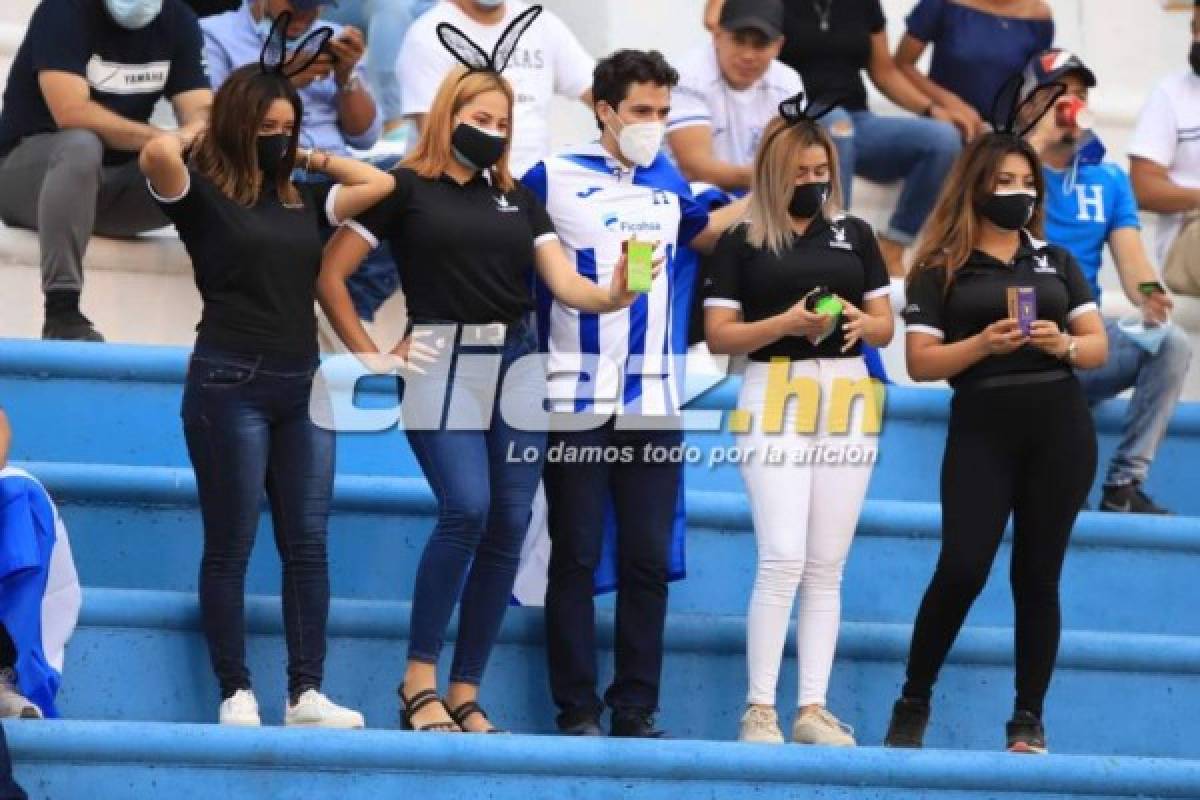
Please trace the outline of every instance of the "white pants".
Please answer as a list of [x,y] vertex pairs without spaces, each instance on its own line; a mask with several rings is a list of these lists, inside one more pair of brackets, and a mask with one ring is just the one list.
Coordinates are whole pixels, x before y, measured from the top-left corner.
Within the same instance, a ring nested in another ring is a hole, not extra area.
[[774,706],[778,676],[795,595],[800,594],[797,626],[799,705],[824,705],[840,624],[840,589],[844,567],[864,499],[877,452],[877,436],[864,432],[867,402],[857,400],[848,433],[830,432],[835,380],[859,381],[867,377],[866,365],[858,358],[799,361],[790,366],[790,382],[805,378],[819,386],[821,400],[814,433],[797,433],[796,421],[812,412],[811,402],[794,399],[787,404],[780,433],[764,432],[764,406],[779,405],[779,395],[767,400],[769,364],[748,363],[738,408],[753,413],[752,431],[738,436],[738,446],[755,449],[740,467],[751,505],[758,555],[757,572],[748,614],[747,651],[749,680],[748,703]]

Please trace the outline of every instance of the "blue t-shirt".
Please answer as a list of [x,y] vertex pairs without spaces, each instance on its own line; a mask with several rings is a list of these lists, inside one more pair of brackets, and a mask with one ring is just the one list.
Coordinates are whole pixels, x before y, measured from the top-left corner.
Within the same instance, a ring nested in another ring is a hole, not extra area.
[[1135,196],[1129,178],[1119,166],[1111,163],[1080,165],[1073,173],[1072,167],[1061,171],[1044,168],[1046,187],[1046,236],[1049,242],[1067,249],[1076,259],[1090,284],[1097,303],[1102,299],[1098,279],[1102,263],[1104,248],[1112,232],[1122,228],[1139,228],[1140,224]]
[[[0,115],[0,156],[6,155],[26,136],[59,131],[38,84],[38,74],[45,70],[76,74],[88,82],[92,101],[121,116],[139,122],[149,121],[158,98],[209,87],[202,60],[202,37],[195,13],[180,0],[165,0],[160,16],[141,30],[128,30],[118,25],[105,10],[102,0],[43,0],[34,12],[12,65]],[[135,157],[137,153],[110,151],[105,155],[105,164],[123,163]]]
[[907,18],[907,33],[916,39],[933,47],[932,61],[929,73],[930,80],[955,94],[977,110],[984,119],[990,119],[995,96],[1008,78],[1023,69],[1033,56],[1051,47],[1054,39],[1055,27],[1052,19],[1024,19],[997,15],[964,6],[952,0],[919,0]]

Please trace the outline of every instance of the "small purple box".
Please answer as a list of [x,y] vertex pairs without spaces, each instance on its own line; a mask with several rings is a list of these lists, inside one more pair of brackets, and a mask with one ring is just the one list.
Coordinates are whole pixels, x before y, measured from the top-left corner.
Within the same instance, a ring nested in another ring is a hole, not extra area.
[[1022,333],[1027,336],[1031,333],[1032,324],[1037,320],[1037,303],[1036,290],[1032,287],[1009,287],[1008,296],[1009,316],[1015,318]]

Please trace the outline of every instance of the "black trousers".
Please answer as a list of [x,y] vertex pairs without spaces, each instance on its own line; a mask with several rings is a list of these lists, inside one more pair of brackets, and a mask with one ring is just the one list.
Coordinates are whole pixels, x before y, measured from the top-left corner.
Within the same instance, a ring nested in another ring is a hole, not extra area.
[[[617,431],[611,422],[592,431],[550,434],[543,479],[548,509],[548,526],[552,542],[545,612],[549,674],[553,699],[562,712],[561,721],[579,714],[598,714],[606,704],[615,709],[654,711],[658,706],[668,589],[667,583],[672,532],[682,466],[677,463],[658,463],[644,458],[646,446],[671,448],[683,441],[680,431]],[[610,494],[614,502],[618,539],[618,582],[615,640],[615,677],[602,702],[598,697],[594,613],[594,579],[602,552],[605,507]],[[609,448],[609,455],[629,454],[629,461],[597,459],[586,463],[563,463],[555,451],[582,453],[582,448]]]
[[1059,582],[1071,530],[1096,472],[1097,444],[1091,415],[1080,385],[1074,377],[1047,383],[959,391],[954,395],[941,477],[942,545],[936,571],[922,601],[913,632],[903,696],[928,700],[937,676],[973,602],[985,585],[1008,519],[1012,514],[1014,532],[1010,573],[1015,612],[1016,709],[1029,711],[1040,717],[1056,659],[1061,629]]

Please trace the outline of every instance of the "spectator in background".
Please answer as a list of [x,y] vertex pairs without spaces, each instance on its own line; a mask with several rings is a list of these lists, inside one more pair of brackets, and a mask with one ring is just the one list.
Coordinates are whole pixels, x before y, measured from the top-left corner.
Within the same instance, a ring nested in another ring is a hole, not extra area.
[[[578,312],[555,300],[544,285],[538,287],[541,346],[548,354],[550,411],[571,422],[550,434],[548,446],[576,453],[595,448],[630,447],[637,453],[631,463],[548,463],[544,475],[551,551],[545,600],[549,677],[561,732],[578,735],[600,735],[599,717],[605,705],[613,709],[612,735],[655,738],[654,715],[658,707],[671,552],[682,537],[682,463],[654,463],[641,456],[649,447],[669,449],[682,443],[680,415],[689,310],[696,277],[696,260],[687,248],[709,252],[722,232],[745,212],[745,200],[709,215],[695,200],[687,183],[661,148],[677,73],[658,52],[621,50],[597,63],[592,90],[601,141],[563,151],[532,168],[523,179],[544,204],[570,259],[580,273],[602,284],[610,281],[630,236],[654,240],[665,267],[631,308],[603,314]],[[607,528],[614,517],[618,552],[616,673],[603,701],[598,697],[593,594]],[[585,430],[578,420],[593,418]]]
[[[880,248],[892,277],[904,276],[903,252],[915,240],[961,147],[961,137],[956,125],[965,133],[968,122],[912,85],[892,59],[885,30],[886,22],[880,0],[813,0],[788,4],[785,20],[785,44],[780,59],[800,73],[809,96],[829,102],[839,100],[842,108],[822,120],[837,144],[844,206],[853,209],[852,186],[855,175],[879,183],[903,182],[903,188],[886,228],[879,233]],[[885,116],[870,112],[862,70],[890,101],[916,116]]]
[[[6,627],[0,622],[0,718],[41,718],[41,712],[31,701],[22,694],[17,686],[15,671],[18,653]],[[12,435],[11,429],[6,414],[0,408],[0,471],[3,471],[7,464]],[[0,774],[0,792],[3,788],[3,778]],[[6,542],[0,541],[1,548]]]
[[743,194],[751,185],[753,160],[765,128],[777,115],[779,103],[804,89],[800,76],[795,71],[777,60],[783,46],[784,8],[782,0],[729,0],[715,15],[716,27],[710,40],[679,63],[680,84],[674,93],[668,127],[668,141],[676,162],[689,181],[709,183],[732,193]]
[[[895,61],[915,86],[963,122],[964,137],[969,141],[988,129],[984,119],[992,113],[992,104],[1006,78],[1022,70],[1033,56],[1050,48],[1054,41],[1055,27],[1050,6],[1043,0],[919,0],[907,18],[907,30],[896,50]],[[928,77],[916,65],[929,45],[933,50]]]
[[195,12],[197,16],[201,18],[234,10],[238,8],[246,0],[184,0]]
[[[1125,295],[1141,312],[1146,327],[1166,326],[1150,345],[1139,344],[1112,318],[1105,318],[1110,356],[1103,366],[1076,372],[1092,405],[1132,388],[1133,392],[1120,441],[1106,473],[1100,511],[1166,514],[1143,490],[1154,457],[1181,394],[1191,358],[1191,344],[1185,332],[1168,322],[1173,305],[1144,249],[1134,193],[1127,175],[1117,164],[1103,161],[1104,149],[1094,134],[1059,118],[1058,109],[1053,109],[1027,138],[1041,156],[1046,185],[1046,239],[1066,249],[1077,259],[1099,306],[1101,299],[1099,277],[1106,242],[1111,250]],[[1066,97],[1087,101],[1090,88],[1097,83],[1093,72],[1077,57],[1063,50],[1050,50],[1034,57],[1026,67],[1022,95],[1054,91],[1046,85],[1059,82],[1067,88]]]
[[[365,73],[360,63],[366,44],[357,28],[326,24],[334,32],[327,51],[304,72],[291,78],[303,101],[304,115],[299,134],[304,147],[349,157],[352,149],[368,150],[378,142],[383,119],[366,84]],[[285,13],[292,15],[287,34],[291,41],[298,41],[318,22],[322,8],[335,0],[249,0],[237,10],[202,20],[205,43],[205,55],[213,88],[218,89],[235,68],[257,62],[273,20]],[[387,247],[372,253],[348,284],[359,316],[369,323],[397,287],[396,267]],[[328,176],[301,172],[296,178],[300,184],[328,184]],[[320,223],[324,240],[332,234],[331,222],[322,216]],[[390,168],[397,158],[373,161],[375,167]]]
[[83,253],[92,234],[127,238],[169,224],[147,191],[136,165],[136,154],[151,139],[163,132],[147,123],[160,97],[169,98],[181,125],[177,135],[186,143],[203,127],[212,96],[202,63],[201,35],[194,13],[180,0],[43,0],[34,12],[11,69],[0,115],[0,217],[7,225],[38,230],[46,309],[42,338],[104,341],[79,306],[83,282]]
[[[522,38],[505,73],[516,94],[511,161],[512,175],[519,176],[550,153],[550,106],[552,97],[557,94],[591,105],[590,88],[594,63],[570,29],[552,12],[544,9]],[[400,83],[403,113],[422,125],[443,79],[456,63],[438,39],[435,28],[442,23],[450,23],[462,31],[484,50],[490,52],[508,25],[530,6],[520,0],[443,0],[414,22],[406,35],[396,65]]]
[[326,20],[358,28],[366,32],[367,49],[365,66],[367,78],[379,103],[383,119],[384,139],[401,142],[406,138],[399,78],[396,69],[398,55],[405,36],[412,22],[431,8],[438,0],[340,0],[324,13]]
[[1192,37],[1189,68],[1168,76],[1154,91],[1142,112],[1128,148],[1131,159],[1132,182],[1142,209],[1158,213],[1156,254],[1164,269],[1164,277],[1169,287],[1180,293],[1200,297],[1200,5],[1198,1],[1191,25]]

